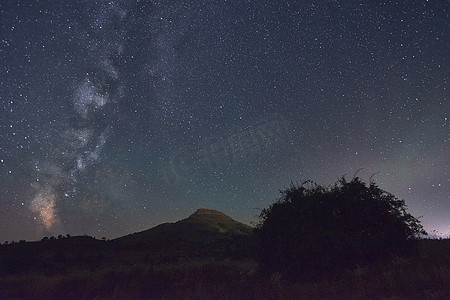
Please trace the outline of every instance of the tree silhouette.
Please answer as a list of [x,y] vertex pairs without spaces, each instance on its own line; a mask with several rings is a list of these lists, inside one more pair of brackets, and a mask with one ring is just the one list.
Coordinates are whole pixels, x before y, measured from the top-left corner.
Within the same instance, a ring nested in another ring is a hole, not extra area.
[[405,255],[411,248],[411,242],[425,232],[417,219],[406,212],[406,206],[404,201],[381,189],[373,181],[368,185],[356,177],[349,181],[343,177],[330,187],[323,187],[311,181],[307,181],[300,185],[291,184],[290,188],[281,191],[281,198],[260,213],[260,222],[256,229],[259,242],[259,256],[262,266],[269,272],[279,271],[294,276],[303,274],[318,275],[333,269],[369,263],[381,259],[388,259],[391,255]]

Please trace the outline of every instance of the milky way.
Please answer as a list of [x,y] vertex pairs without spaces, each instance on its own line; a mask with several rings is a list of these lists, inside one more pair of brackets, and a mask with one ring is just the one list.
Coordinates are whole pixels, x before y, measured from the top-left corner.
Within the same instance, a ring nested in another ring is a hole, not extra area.
[[[36,176],[45,177],[33,186],[37,189],[35,197],[30,204],[31,211],[36,212],[46,231],[52,231],[59,222],[58,213],[55,202],[62,197],[67,197],[75,201],[80,196],[77,192],[77,179],[80,173],[84,172],[86,168],[91,167],[99,160],[102,149],[107,140],[108,132],[113,130],[110,125],[99,124],[95,117],[100,114],[105,115],[104,108],[112,101],[118,101],[122,88],[118,72],[112,60],[119,58],[123,50],[124,31],[119,29],[121,20],[126,16],[126,12],[115,2],[106,2],[99,5],[97,13],[92,16],[83,32],[85,38],[84,42],[88,49],[88,54],[92,60],[92,65],[87,68],[85,76],[76,83],[73,88],[73,119],[68,125],[74,126],[67,129],[61,128],[62,135],[54,140],[53,146],[61,149],[61,156],[47,157],[43,162],[56,168],[63,162],[68,168],[54,172],[38,169]],[[104,30],[106,34],[99,32]]]
[[45,235],[74,234],[115,237],[185,217],[200,207],[214,208],[247,223],[253,222],[259,211],[277,198],[279,191],[291,183],[310,179],[322,184],[332,184],[342,175],[352,176],[357,172],[367,182],[371,176],[384,189],[405,200],[412,214],[421,218],[426,229],[434,234],[450,235],[450,153],[449,149],[450,133],[448,92],[450,31],[447,14],[450,6],[444,1],[406,1],[371,3],[356,1],[322,1],[303,3],[296,1],[59,1],[55,3],[12,1],[0,4],[0,110],[0,240],[38,239]]

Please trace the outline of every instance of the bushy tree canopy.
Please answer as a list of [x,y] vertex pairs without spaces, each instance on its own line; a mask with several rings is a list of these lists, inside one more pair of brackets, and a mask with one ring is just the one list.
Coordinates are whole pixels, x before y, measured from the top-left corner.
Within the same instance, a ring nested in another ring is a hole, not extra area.
[[331,269],[352,266],[371,262],[397,254],[403,254],[410,249],[412,240],[425,233],[418,219],[406,212],[406,206],[404,200],[399,200],[393,195],[381,189],[374,183],[366,184],[356,177],[349,181],[343,177],[330,187],[323,187],[311,181],[307,181],[300,185],[291,184],[290,188],[281,192],[281,197],[274,203],[262,211],[256,231],[259,239],[261,264],[269,271],[282,271],[291,275],[303,273],[307,274],[320,273]]

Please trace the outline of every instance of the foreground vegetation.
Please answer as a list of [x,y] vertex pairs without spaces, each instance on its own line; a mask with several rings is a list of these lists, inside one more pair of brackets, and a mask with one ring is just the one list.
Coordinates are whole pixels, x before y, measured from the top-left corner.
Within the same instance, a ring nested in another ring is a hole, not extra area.
[[70,262],[55,262],[55,258],[48,258],[46,269],[23,272],[14,272],[0,276],[0,299],[450,299],[450,240],[419,240],[419,256],[412,258],[396,257],[389,261],[368,266],[344,269],[313,280],[306,278],[294,281],[278,273],[267,275],[259,271],[258,264],[251,259],[216,259],[210,258],[181,260],[177,262],[160,262],[146,263],[143,256],[140,263],[129,264],[127,259],[134,261],[133,257],[122,257],[122,263],[112,263],[107,260],[98,264],[94,267],[82,264],[75,265]]
[[415,240],[426,233],[417,219],[406,211],[405,201],[381,189],[373,182],[366,184],[355,176],[350,182],[343,177],[330,187],[322,186],[311,181],[307,181],[300,185],[294,185],[281,192],[281,197],[274,203],[262,211],[257,229],[259,261],[269,273],[279,271],[290,277],[320,276],[331,271],[360,265],[364,266],[389,259],[394,256],[414,255],[417,251]]

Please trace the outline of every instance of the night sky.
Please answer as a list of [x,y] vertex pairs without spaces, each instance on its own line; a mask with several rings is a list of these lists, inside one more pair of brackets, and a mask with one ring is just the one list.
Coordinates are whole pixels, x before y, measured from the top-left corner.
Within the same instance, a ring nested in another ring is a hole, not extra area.
[[5,1],[0,3],[0,242],[38,239],[45,235],[83,234],[111,238],[147,229],[161,223],[185,218],[200,207],[217,209],[242,222],[255,222],[260,210],[276,200],[280,190],[294,183],[310,179],[325,185],[332,184],[345,173],[350,180],[355,173],[367,183],[371,177],[382,188],[405,200],[410,213],[420,217],[426,231],[450,235],[450,131],[449,72],[449,1],[138,1]]

